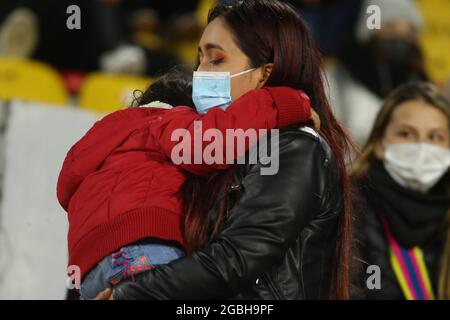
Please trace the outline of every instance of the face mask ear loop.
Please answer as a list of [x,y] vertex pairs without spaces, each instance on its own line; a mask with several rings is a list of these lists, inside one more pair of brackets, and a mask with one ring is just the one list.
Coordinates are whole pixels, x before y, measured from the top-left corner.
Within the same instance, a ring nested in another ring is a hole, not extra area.
[[229,79],[243,75],[247,73],[249,73],[257,69],[255,68],[251,68],[253,69],[249,69],[233,75],[229,77],[231,78]]

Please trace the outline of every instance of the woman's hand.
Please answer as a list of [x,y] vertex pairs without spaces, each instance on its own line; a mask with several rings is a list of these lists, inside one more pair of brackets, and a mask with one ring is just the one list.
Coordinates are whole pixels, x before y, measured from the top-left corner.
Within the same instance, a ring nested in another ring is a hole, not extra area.
[[319,116],[316,111],[312,108],[311,109],[311,120],[313,121],[314,125],[314,129],[319,132],[321,127],[321,121]]
[[113,300],[113,290],[110,288],[108,288],[101,292],[96,296],[95,300]]

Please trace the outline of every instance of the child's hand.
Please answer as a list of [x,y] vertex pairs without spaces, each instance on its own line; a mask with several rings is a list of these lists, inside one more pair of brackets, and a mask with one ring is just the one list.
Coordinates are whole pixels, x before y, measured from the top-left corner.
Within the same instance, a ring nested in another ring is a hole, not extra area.
[[113,290],[110,288],[108,288],[101,292],[96,296],[95,300],[113,300]]
[[314,127],[314,128],[316,131],[320,131],[321,125],[321,121],[319,116],[316,111],[312,108],[311,109],[311,118],[309,118],[313,121]]

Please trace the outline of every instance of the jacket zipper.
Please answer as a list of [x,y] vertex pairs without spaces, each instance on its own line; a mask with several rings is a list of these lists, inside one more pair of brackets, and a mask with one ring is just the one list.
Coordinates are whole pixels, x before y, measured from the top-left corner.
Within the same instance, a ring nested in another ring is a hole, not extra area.
[[[282,295],[278,289],[275,284],[274,285],[270,279],[270,277],[266,274],[268,273],[264,273],[262,277],[271,291],[271,292],[274,296],[276,300],[284,300],[284,296]],[[230,206],[229,206],[232,194],[236,195],[236,192],[240,192],[242,188],[243,187],[239,184],[237,185],[232,185],[230,189],[227,193],[227,197],[226,216],[226,220],[228,220],[230,211]]]
[[276,286],[276,284],[273,284],[270,278],[266,273],[263,274],[263,279],[266,283],[274,296],[276,300],[284,300],[284,297],[280,292]]

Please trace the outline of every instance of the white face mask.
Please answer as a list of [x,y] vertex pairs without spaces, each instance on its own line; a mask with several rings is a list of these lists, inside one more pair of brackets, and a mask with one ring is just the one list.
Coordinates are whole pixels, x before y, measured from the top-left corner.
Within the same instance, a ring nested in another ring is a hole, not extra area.
[[232,75],[228,72],[194,72],[193,77],[193,85],[192,83],[193,91],[192,96],[194,104],[199,114],[205,114],[210,109],[214,107],[220,107],[225,110],[232,104],[231,91],[231,79],[248,73],[256,69],[254,68]]
[[447,171],[450,165],[450,149],[424,143],[406,143],[404,144],[389,144],[385,145],[384,163],[384,167],[395,181],[404,187],[421,192],[426,192],[434,186]]

